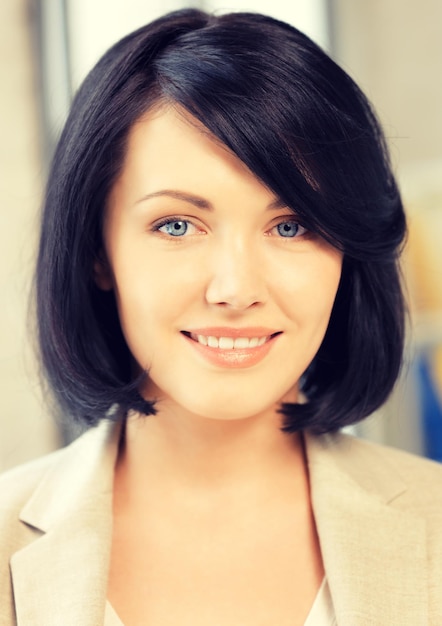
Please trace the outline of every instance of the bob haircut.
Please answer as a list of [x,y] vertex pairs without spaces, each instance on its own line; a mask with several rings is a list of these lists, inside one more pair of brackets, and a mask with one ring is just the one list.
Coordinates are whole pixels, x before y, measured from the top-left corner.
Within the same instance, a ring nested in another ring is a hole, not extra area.
[[94,280],[94,265],[102,252],[102,225],[107,199],[123,163],[128,134],[135,121],[151,107],[167,103],[184,108],[239,157],[262,182],[295,211],[299,222],[343,252],[343,271],[329,325],[323,343],[300,382],[306,403],[282,405],[285,432],[308,428],[317,433],[330,432],[360,420],[378,408],[390,394],[401,367],[404,336],[404,303],[397,260],[406,229],[403,207],[391,169],[383,135],[370,104],[350,77],[305,35],[289,25],[258,13],[234,13],[214,16],[198,10],[188,9],[170,13],[130,34],[114,45],[91,71],[76,96],[53,159],[43,212],[36,276],[37,322],[42,365],[59,406],[72,418],[90,425],[132,409],[148,415],[156,413],[154,404],[143,399],[138,391],[140,379],[134,380],[132,358],[121,330],[113,293],[100,290]]

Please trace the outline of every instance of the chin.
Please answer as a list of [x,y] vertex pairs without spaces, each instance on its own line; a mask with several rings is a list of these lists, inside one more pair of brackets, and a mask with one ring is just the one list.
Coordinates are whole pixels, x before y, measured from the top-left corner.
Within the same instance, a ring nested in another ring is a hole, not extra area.
[[240,402],[234,400],[230,401],[224,398],[216,403],[206,403],[200,402],[187,404],[187,412],[201,418],[222,422],[231,422],[251,419],[266,415],[276,415],[279,408],[280,402],[268,404],[269,403],[260,403],[255,401],[245,402],[243,398]]

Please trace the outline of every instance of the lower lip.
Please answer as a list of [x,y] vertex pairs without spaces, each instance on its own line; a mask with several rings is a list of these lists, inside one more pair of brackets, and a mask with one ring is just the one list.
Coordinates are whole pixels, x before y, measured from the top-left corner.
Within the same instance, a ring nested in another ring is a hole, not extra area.
[[279,335],[271,337],[267,342],[260,346],[251,348],[235,349],[227,349],[213,348],[202,344],[185,335],[182,336],[193,346],[193,348],[215,366],[227,368],[245,368],[253,366],[259,363],[268,354]]

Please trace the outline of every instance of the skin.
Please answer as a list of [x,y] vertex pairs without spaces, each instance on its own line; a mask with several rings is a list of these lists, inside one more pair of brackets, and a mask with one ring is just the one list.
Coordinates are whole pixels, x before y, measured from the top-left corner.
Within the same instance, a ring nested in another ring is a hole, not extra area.
[[[241,161],[184,111],[170,106],[148,112],[131,130],[123,169],[109,197],[104,226],[105,259],[96,263],[96,281],[102,289],[114,289],[122,328],[137,368],[150,371],[142,395],[157,400],[158,415],[144,419],[130,415],[116,470],[114,502],[114,532],[108,596],[126,626],[167,624],[258,625],[303,623],[324,574],[310,501],[302,436],[281,434],[280,401],[296,401],[298,380],[314,356],[324,337],[341,275],[342,255],[315,235],[297,225],[295,214],[253,175]],[[263,327],[276,334],[267,353],[252,365],[212,363],[183,332],[210,327],[239,329]]]

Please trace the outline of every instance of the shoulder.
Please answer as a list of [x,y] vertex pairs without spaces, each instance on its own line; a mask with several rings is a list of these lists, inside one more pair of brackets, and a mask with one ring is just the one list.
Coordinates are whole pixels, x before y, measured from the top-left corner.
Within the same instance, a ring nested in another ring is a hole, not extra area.
[[310,437],[310,447],[314,448],[314,461],[332,463],[349,479],[359,484],[367,491],[379,496],[396,508],[411,509],[416,512],[420,511],[426,516],[431,514],[442,518],[442,465],[428,459],[391,447],[375,443],[342,433],[331,435],[325,435],[317,437]]
[[6,602],[10,602],[11,597],[9,564],[13,555],[38,539],[48,531],[66,522],[74,515],[80,513],[89,502],[99,502],[101,495],[110,492],[113,479],[113,471],[118,445],[119,429],[116,424],[104,423],[88,431],[68,446],[38,459],[9,470],[0,476],[0,623],[2,616],[1,610]]
[[425,480],[436,481],[441,487],[442,481],[442,464],[397,448],[377,443],[375,443],[346,434],[339,434],[338,439],[340,448],[353,457],[357,457],[361,465],[376,463],[376,461],[386,463],[405,480],[408,484]]
[[[13,469],[0,476],[0,623],[15,623],[11,617],[14,613],[14,597],[11,574],[14,575],[14,569],[24,558],[41,559],[41,571],[47,573],[57,561],[58,550],[62,549],[66,539],[75,536],[80,545],[82,536],[89,536],[93,518],[101,538],[108,527],[108,518],[111,507],[111,496],[114,466],[118,448],[119,430],[116,424],[104,422],[96,428],[91,429],[68,446],[46,456]],[[98,542],[93,544],[96,555]],[[90,542],[84,542],[86,551]],[[33,569],[38,571],[39,563]]]
[[[418,528],[424,529],[424,533],[427,559],[430,601],[434,614],[440,616],[441,607],[440,602],[440,582],[442,578],[442,464],[396,449],[344,436],[339,446],[348,450],[348,456],[358,468],[358,477],[364,474],[371,477],[366,483],[377,498],[380,492],[384,498],[386,493],[385,504],[397,513],[394,535],[390,535],[390,542],[400,542],[402,521],[410,520],[414,539],[414,549],[418,546]],[[403,551],[411,550],[412,545],[404,541]],[[416,573],[422,564],[416,560]]]
[[5,516],[15,515],[16,520],[21,509],[31,496],[37,486],[47,473],[59,460],[65,452],[65,449],[61,449],[39,458],[9,470],[0,475],[0,529]]
[[[95,454],[101,455],[100,448],[100,429],[95,429],[85,433],[69,445],[56,451],[7,471],[0,476],[0,534],[2,538],[0,549],[18,549],[27,536],[32,534],[31,524],[23,523],[25,517],[22,511],[39,506],[42,513],[40,517],[45,517],[43,511],[51,511],[56,505],[55,499],[64,504],[72,492],[76,492],[84,485],[84,474]],[[88,473],[93,474],[93,468],[89,468]],[[35,528],[41,528],[36,523]]]
[[6,472],[0,476],[0,616],[0,622],[16,623],[11,620],[14,613],[11,584],[10,563],[12,555],[34,541],[40,534],[38,530],[22,523],[20,519],[21,512],[26,503],[30,500],[37,486],[56,463],[63,451],[57,451],[46,456],[20,466]]
[[63,448],[47,455],[14,468],[0,475],[0,535],[3,539],[0,543],[0,569],[4,563],[9,561],[10,556],[15,552],[34,540],[40,533],[34,528],[21,521],[23,509],[33,498],[40,484],[44,482],[46,477],[52,473],[69,448]]
[[115,451],[116,437],[118,430],[115,424],[108,422],[100,425],[87,431],[76,439],[73,443],[52,453],[9,470],[0,476],[0,527],[5,518],[12,515],[18,520],[21,508],[40,495],[43,488],[48,501],[53,494],[62,495],[66,490],[70,491],[75,485],[75,491],[85,487],[88,480],[96,476],[101,465],[105,462],[106,454],[110,452],[111,459],[115,455]]
[[[364,442],[361,448],[367,449],[367,455],[372,454],[374,458],[385,461],[391,467],[391,471],[396,473],[402,480],[406,488],[392,504],[400,508],[406,508],[422,514],[428,519],[437,520],[442,523],[442,465],[431,460],[397,449],[372,443]],[[384,476],[384,480],[388,481],[388,476]]]

